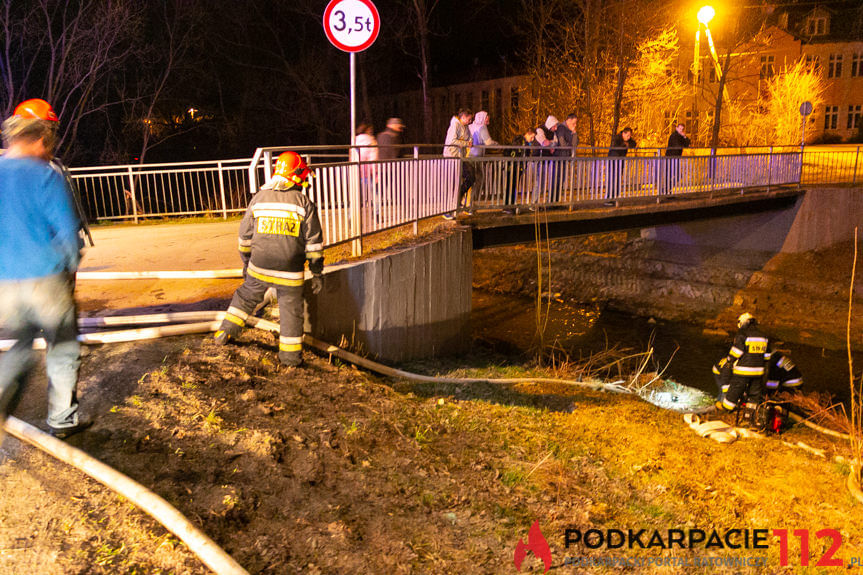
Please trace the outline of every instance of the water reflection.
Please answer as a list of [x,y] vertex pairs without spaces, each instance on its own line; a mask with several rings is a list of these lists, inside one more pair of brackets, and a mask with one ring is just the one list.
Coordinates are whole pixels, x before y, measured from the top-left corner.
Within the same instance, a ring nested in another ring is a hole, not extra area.
[[[553,300],[546,316],[546,301],[542,309],[545,326],[545,343],[555,343],[576,359],[601,351],[615,344],[638,351],[647,351],[652,334],[656,363],[660,369],[668,364],[666,375],[679,382],[713,393],[715,388],[710,369],[714,362],[727,353],[732,341],[733,333],[726,337],[704,334],[702,325],[658,321],[607,310],[600,310],[597,306],[581,305]],[[475,337],[494,343],[499,351],[515,356],[526,353],[535,341],[537,316],[535,301],[527,299],[476,291],[473,296],[472,329]],[[849,394],[847,355],[845,351],[835,351],[787,342],[779,342],[779,347],[788,351],[803,374],[807,390],[827,390],[843,401],[847,401]],[[854,353],[855,370],[858,374],[863,367],[863,353]]]

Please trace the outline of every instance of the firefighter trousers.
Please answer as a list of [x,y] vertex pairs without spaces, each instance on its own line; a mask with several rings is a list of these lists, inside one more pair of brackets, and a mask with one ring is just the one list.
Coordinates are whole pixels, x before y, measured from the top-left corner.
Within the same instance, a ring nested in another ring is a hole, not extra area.
[[262,281],[250,275],[246,275],[244,283],[238,288],[233,297],[229,308],[220,328],[232,337],[238,336],[249,315],[261,303],[268,288],[274,288],[277,293],[280,317],[279,358],[282,363],[289,366],[300,365],[302,358],[302,341],[304,317],[303,312],[303,286],[291,286],[277,285]]
[[750,377],[732,374],[728,382],[728,390],[725,395],[723,403],[731,409],[737,406],[742,396],[746,394],[748,402],[759,404],[763,399],[764,389],[761,376]]

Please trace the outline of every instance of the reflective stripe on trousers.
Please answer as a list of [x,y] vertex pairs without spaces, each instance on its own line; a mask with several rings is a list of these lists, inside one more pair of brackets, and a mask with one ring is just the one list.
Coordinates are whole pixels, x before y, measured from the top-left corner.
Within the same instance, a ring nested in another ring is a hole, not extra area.
[[[273,287],[277,293],[280,316],[280,336],[279,357],[283,362],[298,359],[301,355],[301,340],[303,333],[303,286],[290,286],[266,283],[251,275],[247,275],[243,284],[238,288],[233,297],[229,308],[235,316],[244,314],[249,315],[263,299],[268,288]],[[241,330],[241,326],[226,318],[220,328],[235,338]],[[283,346],[282,341],[290,342]]]

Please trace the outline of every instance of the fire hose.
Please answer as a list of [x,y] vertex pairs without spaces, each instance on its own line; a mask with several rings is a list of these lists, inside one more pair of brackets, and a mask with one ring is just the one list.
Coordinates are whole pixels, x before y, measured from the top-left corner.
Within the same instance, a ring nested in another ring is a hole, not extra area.
[[191,551],[197,555],[205,565],[218,575],[249,575],[247,571],[168,502],[136,481],[108,466],[84,452],[14,417],[7,417],[4,427],[9,434],[42,450],[63,462],[76,468],[126,498],[151,516],[185,543]]

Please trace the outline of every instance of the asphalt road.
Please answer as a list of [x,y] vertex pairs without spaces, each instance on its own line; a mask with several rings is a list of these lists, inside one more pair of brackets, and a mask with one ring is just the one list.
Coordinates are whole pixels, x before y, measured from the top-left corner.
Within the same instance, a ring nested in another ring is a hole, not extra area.
[[[186,224],[131,225],[94,227],[91,231],[96,246],[86,248],[79,271],[171,271],[235,269],[241,267],[237,246],[238,220],[222,222]],[[197,301],[227,299],[240,284],[240,279],[196,280],[161,280],[138,279],[134,280],[79,280],[76,289],[76,299],[81,310],[89,314],[106,315],[109,310],[157,306],[159,310],[173,309],[172,304],[181,304],[182,310]],[[208,308],[206,303],[200,308]]]

